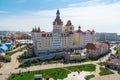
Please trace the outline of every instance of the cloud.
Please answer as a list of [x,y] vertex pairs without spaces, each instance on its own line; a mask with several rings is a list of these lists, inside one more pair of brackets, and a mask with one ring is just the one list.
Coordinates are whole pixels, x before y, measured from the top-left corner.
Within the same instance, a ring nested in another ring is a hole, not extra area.
[[92,6],[102,5],[111,4],[118,2],[120,2],[120,0],[89,0],[82,2],[78,3],[74,3],[67,6],[70,7],[79,7]]
[[[77,29],[78,25],[82,25],[81,26],[83,30],[92,29],[94,28],[97,32],[116,32],[120,34],[119,30],[118,29],[120,26],[120,22],[119,24],[120,18],[120,2],[116,2],[112,4],[103,5],[99,4],[100,5],[94,5],[83,7],[76,5],[78,6],[71,6],[64,8],[60,8],[61,18],[64,23],[64,25],[66,24],[67,20],[71,20],[73,25],[75,26],[75,29]],[[41,28],[41,30],[48,31],[52,31],[52,23],[55,18],[56,14],[56,9],[51,9],[53,10],[47,10],[35,11],[31,11],[24,15],[18,16],[1,17],[0,20],[0,26],[5,26],[1,28],[0,29],[4,29],[17,30],[31,31],[34,26],[40,26]]]
[[47,17],[53,17],[56,13],[56,9],[52,9],[54,10],[45,10],[33,12],[30,12],[30,15],[36,16]]

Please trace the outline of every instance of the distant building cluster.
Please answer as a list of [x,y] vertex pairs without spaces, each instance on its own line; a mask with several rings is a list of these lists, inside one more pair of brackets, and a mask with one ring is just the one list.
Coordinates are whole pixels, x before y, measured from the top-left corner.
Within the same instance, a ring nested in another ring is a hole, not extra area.
[[96,33],[96,40],[102,42],[102,41],[106,41],[115,42],[120,41],[119,35],[116,33]]
[[60,14],[59,10],[57,10],[56,17],[54,21],[53,22],[53,30],[54,31],[50,32],[41,31],[40,27],[36,28],[37,27],[33,28],[32,33],[32,37],[34,49],[35,52],[36,50],[36,53],[39,53],[39,51],[44,50],[48,50],[61,49],[68,48],[79,47],[83,47],[88,43],[95,43],[96,41],[95,35],[95,31],[93,29],[92,31],[88,30],[84,32],[85,31],[82,31],[80,26],[79,25],[78,30],[74,30],[74,26],[73,26],[71,21],[69,20],[68,20],[66,25],[63,26],[63,23],[61,19],[60,18]]
[[31,34],[29,32],[25,32],[15,31],[0,31],[0,37],[3,38],[14,39],[12,38],[17,39],[31,39]]

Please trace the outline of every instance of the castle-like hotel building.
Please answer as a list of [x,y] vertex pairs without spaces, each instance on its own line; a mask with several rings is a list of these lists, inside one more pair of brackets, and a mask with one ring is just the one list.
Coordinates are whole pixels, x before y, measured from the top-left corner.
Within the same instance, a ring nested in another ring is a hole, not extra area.
[[79,47],[83,47],[88,43],[95,43],[96,41],[95,36],[95,32],[93,29],[92,31],[88,30],[84,32],[82,31],[80,26],[79,25],[78,30],[74,30],[74,27],[69,19],[66,24],[66,25],[63,26],[63,23],[61,19],[60,18],[60,14],[59,10],[57,10],[56,15],[56,17],[54,21],[53,22],[53,31],[51,32],[47,32],[41,31],[40,27],[36,28],[37,27],[33,28],[32,32],[32,36],[34,51],[37,53],[41,51],[50,50],[60,49],[69,48]]

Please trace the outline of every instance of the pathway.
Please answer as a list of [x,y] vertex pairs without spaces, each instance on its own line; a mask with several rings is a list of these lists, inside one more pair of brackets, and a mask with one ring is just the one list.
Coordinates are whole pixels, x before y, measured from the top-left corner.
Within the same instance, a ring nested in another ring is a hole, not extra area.
[[[55,68],[58,67],[58,68],[70,66],[80,65],[87,64],[96,64],[100,61],[99,59],[98,61],[86,62],[71,64],[64,64],[60,63],[54,64],[42,65],[32,66],[25,69],[20,69],[22,68],[17,69],[17,67],[18,67],[20,63],[18,63],[18,60],[17,62],[16,57],[22,54],[23,54],[23,50],[22,52],[18,52],[15,54],[14,54],[11,56],[12,60],[10,63],[4,63],[4,66],[0,69],[0,73],[4,74],[2,75],[0,75],[0,80],[6,80],[7,77],[12,73],[19,73],[19,70],[23,71],[21,72],[31,71],[45,69]],[[98,72],[99,74],[99,67],[97,64],[96,68],[95,76],[98,77],[99,77]],[[111,55],[107,54],[109,55],[105,56],[101,59],[101,61],[103,61],[107,59],[109,59],[107,58]],[[115,47],[110,48],[112,49]],[[113,52],[111,53],[114,53],[114,49]]]
[[17,61],[16,57],[17,59],[17,56],[21,55],[21,53],[22,55],[25,50],[21,52],[18,52],[16,53],[11,56],[11,62],[9,63],[3,63],[3,67],[0,69],[0,73],[4,74],[2,75],[0,75],[0,80],[6,80],[6,79],[10,74],[10,73],[15,71],[17,69],[18,65],[19,65],[21,64]]
[[21,48],[25,47],[25,45],[20,46],[22,47],[18,47],[8,52],[12,52],[20,49]]
[[96,64],[94,65],[96,65],[96,69],[94,75],[96,76],[94,77],[99,77],[100,75],[99,76],[100,69],[100,65]]
[[116,74],[111,74],[113,75],[109,75],[97,77],[90,79],[93,80],[120,80],[120,75]]

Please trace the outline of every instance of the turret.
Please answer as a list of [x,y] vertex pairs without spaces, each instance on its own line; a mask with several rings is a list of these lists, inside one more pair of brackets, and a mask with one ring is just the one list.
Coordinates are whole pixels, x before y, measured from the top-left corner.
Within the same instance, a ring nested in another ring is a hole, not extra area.
[[63,23],[60,18],[60,14],[59,10],[57,10],[56,15],[56,17],[54,21],[53,20],[53,25],[63,25]]
[[41,32],[40,27],[36,28],[36,27],[32,29],[33,34],[34,33]]
[[60,14],[59,10],[57,10],[56,15],[56,17],[54,21],[53,22],[53,32],[56,33],[61,33],[62,31],[63,22],[62,22],[60,18]]
[[70,20],[68,20],[66,25],[64,26],[72,26],[72,24]]
[[39,26],[37,32],[41,32],[40,28]]
[[59,8],[56,13],[56,17],[57,15],[59,18],[60,15]]
[[78,29],[79,30],[81,30],[81,26],[79,24]]

